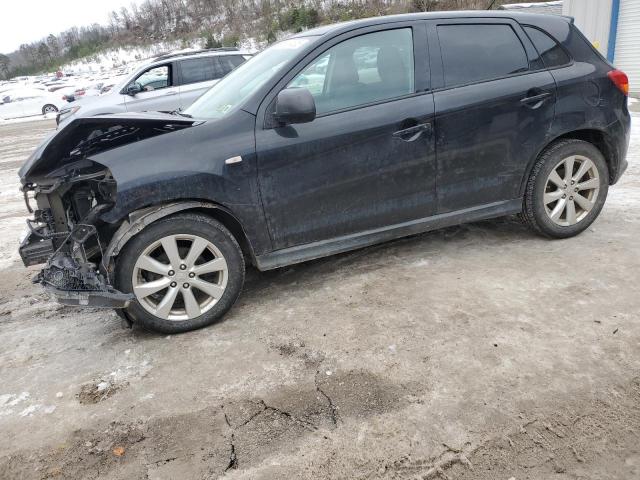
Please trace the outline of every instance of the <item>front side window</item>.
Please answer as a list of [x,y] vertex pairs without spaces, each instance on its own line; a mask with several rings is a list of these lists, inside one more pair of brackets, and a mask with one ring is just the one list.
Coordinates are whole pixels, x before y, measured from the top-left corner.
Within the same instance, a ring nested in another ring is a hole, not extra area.
[[143,91],[152,91],[157,90],[171,86],[170,65],[164,65],[149,69],[136,78],[135,82],[139,84]]
[[460,24],[458,25],[439,25],[437,29],[441,50],[445,81],[445,85],[449,87],[494,79],[521,72],[527,71],[529,67],[526,53],[522,44],[511,26],[503,24]]
[[315,98],[317,115],[334,111],[391,99],[414,93],[414,71],[413,40],[411,27],[393,30],[372,33],[349,39],[331,48],[319,56],[291,81],[288,87],[303,87],[308,89]]
[[567,64],[571,61],[568,55],[556,41],[548,35],[535,27],[523,26],[524,30],[531,40],[539,54],[545,67],[548,68],[552,68],[562,66]]
[[279,71],[316,37],[296,37],[276,43],[240,65],[222,79],[183,112],[197,118],[203,118],[216,119],[221,118],[240,106],[251,95],[276,75],[279,75]]
[[328,62],[329,62],[330,54],[328,53],[321,56],[313,62],[287,86],[290,87],[300,87],[307,88],[316,99],[321,96],[324,91],[325,82]]

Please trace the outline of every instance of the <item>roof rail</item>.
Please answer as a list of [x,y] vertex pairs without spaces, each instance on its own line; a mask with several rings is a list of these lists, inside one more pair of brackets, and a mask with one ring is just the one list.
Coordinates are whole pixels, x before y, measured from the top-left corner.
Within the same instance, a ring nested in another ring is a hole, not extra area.
[[221,48],[216,48],[202,49],[191,51],[171,53],[162,53],[158,56],[152,58],[155,60],[162,60],[175,57],[192,55],[210,52],[236,51],[238,51],[238,47],[219,47]]

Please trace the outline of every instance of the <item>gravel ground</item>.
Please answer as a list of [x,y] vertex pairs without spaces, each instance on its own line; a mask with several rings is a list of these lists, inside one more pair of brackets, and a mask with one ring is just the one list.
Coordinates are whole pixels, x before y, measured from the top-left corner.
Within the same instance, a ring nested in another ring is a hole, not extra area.
[[0,246],[0,461],[0,478],[144,479],[239,478],[264,479],[318,478],[527,479],[640,479],[640,277],[640,126],[636,117],[627,173],[611,193],[600,218],[586,232],[574,239],[552,242],[532,234],[511,218],[456,227],[267,273],[249,272],[245,290],[232,312],[216,326],[175,337],[122,328],[114,312],[60,308],[29,282],[35,270],[22,267],[15,252],[25,212],[14,174],[29,152],[54,125],[49,121],[0,126],[0,216],[3,234]]

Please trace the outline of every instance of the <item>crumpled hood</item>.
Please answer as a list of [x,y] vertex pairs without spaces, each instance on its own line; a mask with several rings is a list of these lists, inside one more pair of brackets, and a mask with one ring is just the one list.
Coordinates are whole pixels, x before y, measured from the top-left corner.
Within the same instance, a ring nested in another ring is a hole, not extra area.
[[92,117],[79,117],[65,124],[58,130],[48,136],[29,157],[18,173],[23,184],[29,182],[32,176],[43,176],[66,163],[74,162],[95,154],[145,139],[190,127],[201,122],[197,120],[177,115],[157,112],[103,115]]

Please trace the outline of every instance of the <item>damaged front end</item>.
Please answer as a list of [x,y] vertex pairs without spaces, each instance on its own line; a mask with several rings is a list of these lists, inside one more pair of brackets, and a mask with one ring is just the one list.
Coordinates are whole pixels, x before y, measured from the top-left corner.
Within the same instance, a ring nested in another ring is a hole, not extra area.
[[19,247],[19,252],[25,266],[45,264],[44,268],[33,278],[34,283],[39,283],[62,304],[96,307],[125,308],[133,298],[132,294],[120,292],[114,288],[109,268],[103,263],[103,255],[118,226],[101,220],[101,216],[115,205],[117,185],[109,169],[89,159],[92,155],[188,126],[194,122],[172,121],[173,117],[167,115],[147,116],[139,115],[132,118],[110,116],[76,120],[48,139],[29,159],[20,171],[23,192],[27,209],[35,215],[27,221],[27,229]]
[[[101,225],[99,215],[112,207],[116,184],[107,169],[81,174],[70,174],[55,179],[54,183],[27,183],[22,186],[28,209],[34,213],[34,218],[27,221],[28,231],[18,248],[25,267],[45,263],[45,267],[33,279],[34,283],[39,283],[62,304],[118,308],[126,307],[133,296],[119,292],[112,287],[107,271],[99,265],[106,245],[101,237],[101,233],[108,237],[108,225]],[[38,206],[34,211],[31,207],[31,194]]]

